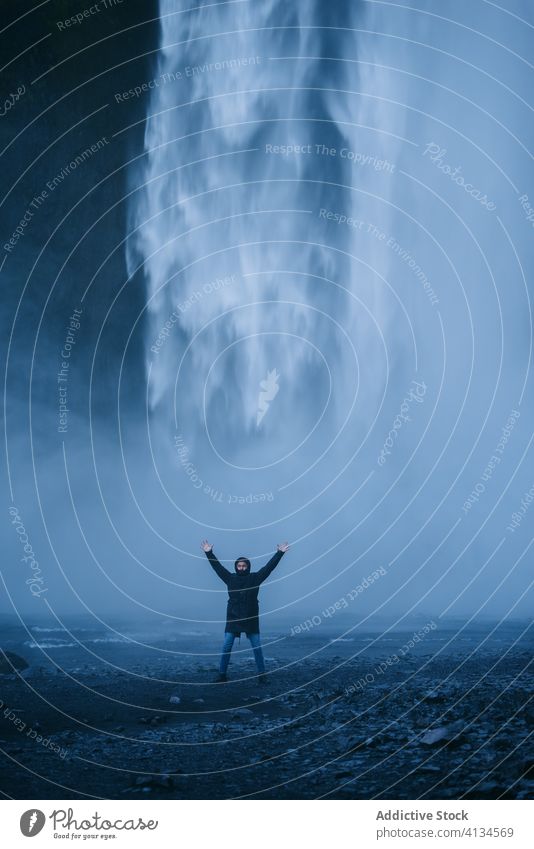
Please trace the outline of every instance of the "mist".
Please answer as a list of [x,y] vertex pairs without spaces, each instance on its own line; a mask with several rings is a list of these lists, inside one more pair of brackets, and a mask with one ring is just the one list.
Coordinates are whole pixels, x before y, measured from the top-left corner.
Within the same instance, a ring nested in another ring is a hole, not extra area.
[[[403,627],[414,618],[513,619],[531,616],[532,386],[531,252],[533,180],[527,74],[529,4],[516,2],[512,12],[485,3],[482,23],[471,5],[425,3],[416,10],[379,3],[222,2],[184,12],[179,3],[163,0],[146,11],[146,24],[83,55],[75,75],[94,66],[90,92],[73,94],[62,125],[55,127],[46,110],[60,81],[56,71],[37,84],[12,118],[20,139],[6,154],[15,162],[22,152],[29,171],[5,169],[3,244],[9,241],[31,200],[77,156],[104,135],[110,141],[75,168],[49,194],[12,250],[3,250],[6,486],[1,611],[61,625],[67,616],[86,615],[103,622],[157,620],[183,630],[222,629],[226,592],[209,568],[199,542],[206,537],[226,567],[243,554],[259,569],[285,539],[292,547],[262,591],[262,615],[266,631],[312,619],[367,582],[368,586],[328,621],[339,633],[381,620]],[[60,397],[69,398],[63,420]]]

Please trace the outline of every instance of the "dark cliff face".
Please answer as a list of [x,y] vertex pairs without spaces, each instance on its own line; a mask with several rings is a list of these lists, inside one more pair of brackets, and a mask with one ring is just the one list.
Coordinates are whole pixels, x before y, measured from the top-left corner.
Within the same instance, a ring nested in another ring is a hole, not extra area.
[[[20,378],[28,375],[33,343],[39,329],[38,354],[34,362],[35,400],[44,404],[51,387],[39,379],[55,352],[65,322],[96,275],[84,305],[84,330],[77,341],[77,358],[88,357],[110,306],[128,277],[123,250],[116,249],[127,229],[127,207],[122,199],[130,189],[126,163],[142,150],[146,104],[141,97],[121,103],[115,97],[150,76],[157,57],[158,40],[157,1],[147,0],[141,4],[111,3],[78,23],[65,24],[74,14],[72,3],[62,1],[46,4],[24,16],[35,4],[8,0],[2,4],[3,55],[12,60],[2,72],[5,92],[24,91],[0,125],[2,155],[3,242],[9,238],[34,198],[33,214],[15,248],[8,254],[5,268],[13,282],[3,293],[2,346],[6,340],[24,284],[26,288],[15,327],[12,356]],[[101,379],[96,387],[96,408],[105,413],[112,375],[124,349],[124,329],[131,326],[144,302],[143,286],[130,285],[107,317],[100,355]],[[137,383],[142,352],[133,350],[132,369],[124,371],[126,393]],[[19,379],[12,389],[19,399],[28,395],[26,379]],[[41,38],[41,42],[17,61],[14,57]],[[133,128],[122,134],[123,127],[134,124]]]

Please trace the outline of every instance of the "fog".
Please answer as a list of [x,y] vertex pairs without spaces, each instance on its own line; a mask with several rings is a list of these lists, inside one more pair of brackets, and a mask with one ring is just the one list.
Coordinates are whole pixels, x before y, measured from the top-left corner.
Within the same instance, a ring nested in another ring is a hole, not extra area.
[[[157,620],[185,630],[223,627],[226,594],[199,547],[206,537],[226,567],[243,554],[259,569],[285,539],[292,546],[261,592],[264,629],[303,622],[364,587],[329,620],[340,633],[360,623],[442,617],[514,619],[531,615],[532,436],[531,313],[533,172],[527,60],[533,9],[524,1],[503,10],[493,4],[423,3],[417,11],[383,2],[219,3],[185,12],[179,3],[162,0],[131,13],[142,24],[95,47],[66,42],[54,60],[72,75],[72,95],[47,111],[60,95],[59,70],[37,82],[0,132],[6,150],[3,198],[5,481],[1,612],[58,624],[73,615],[88,615],[102,622]],[[109,141],[47,189],[48,182],[104,135]],[[4,249],[33,199],[47,190],[13,248]],[[54,23],[41,16],[34,37]],[[41,71],[29,66],[27,86]]]

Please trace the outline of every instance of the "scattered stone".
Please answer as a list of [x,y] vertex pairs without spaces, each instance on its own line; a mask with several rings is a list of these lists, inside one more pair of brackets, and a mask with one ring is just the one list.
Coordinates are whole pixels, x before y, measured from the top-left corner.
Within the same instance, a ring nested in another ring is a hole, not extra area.
[[233,718],[246,718],[254,716],[254,712],[247,708],[238,708],[233,710],[231,714]]
[[443,742],[457,742],[462,735],[462,731],[464,726],[462,721],[458,721],[447,726],[441,726],[427,731],[420,740],[421,743],[431,746]]
[[[58,717],[18,679],[25,672],[0,676],[2,700],[9,705],[25,705],[17,714],[30,726],[38,718],[48,736],[67,750],[73,765],[51,756],[45,747],[23,742],[14,724],[1,717],[0,734],[9,741],[2,748],[19,747],[24,765],[10,772],[10,794],[16,798],[39,798],[35,774],[54,774],[68,785],[68,770],[74,769],[77,790],[110,798],[117,792],[116,775],[98,765],[118,763],[128,766],[120,790],[130,799],[179,798],[230,798],[254,794],[267,786],[266,798],[319,797],[328,792],[338,798],[386,798],[385,791],[406,798],[534,798],[534,749],[529,732],[534,721],[534,701],[530,707],[525,670],[533,655],[530,650],[508,654],[503,664],[501,647],[490,653],[436,655],[410,679],[398,664],[358,691],[352,701],[337,698],[344,685],[374,671],[377,661],[372,653],[330,674],[323,660],[316,663],[305,658],[278,671],[269,701],[258,698],[253,679],[235,682],[222,692],[212,693],[203,683],[209,679],[193,663],[180,665],[179,674],[163,691],[161,702],[151,702],[145,715],[139,713],[146,696],[146,677],[165,679],[168,660],[133,661],[126,674],[115,674],[106,669],[101,679],[82,666],[96,693],[112,694],[131,707],[126,715],[103,704],[103,711],[74,689],[68,675],[43,675],[35,690],[52,704],[60,704],[66,713]],[[127,722],[126,731],[137,730],[136,741],[114,730],[116,721]],[[85,706],[92,714],[86,725],[74,720]],[[4,642],[4,647],[24,651],[22,644]],[[32,675],[39,668],[29,652]],[[176,760],[185,773],[177,776]],[[179,686],[181,696],[169,689]],[[160,705],[161,715],[153,714]]]
[[170,775],[163,773],[162,774],[150,776],[137,776],[134,781],[132,786],[145,792],[155,789],[159,789],[161,788],[169,790],[173,788],[174,782]]
[[337,780],[339,780],[347,778],[353,778],[354,776],[352,772],[348,770],[345,769],[335,773],[334,778]]
[[440,699],[444,698],[443,694],[440,693],[436,690],[431,690],[424,694],[423,699],[423,700],[432,701],[440,700]]
[[499,786],[497,782],[493,780],[488,780],[479,784],[476,789],[482,793],[493,793]]
[[169,700],[169,703],[172,704],[180,704],[181,702],[181,698],[177,695],[172,695]]

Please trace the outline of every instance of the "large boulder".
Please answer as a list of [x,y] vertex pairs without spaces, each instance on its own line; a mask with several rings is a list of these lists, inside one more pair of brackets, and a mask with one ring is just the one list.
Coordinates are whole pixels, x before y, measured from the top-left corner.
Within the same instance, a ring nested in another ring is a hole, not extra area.
[[25,659],[14,653],[0,649],[0,674],[12,674],[16,671],[21,671],[26,669],[30,666]]
[[427,730],[421,738],[420,742],[428,746],[432,746],[438,744],[443,744],[458,743],[463,736],[464,732],[464,723],[459,720],[448,725],[437,727]]

